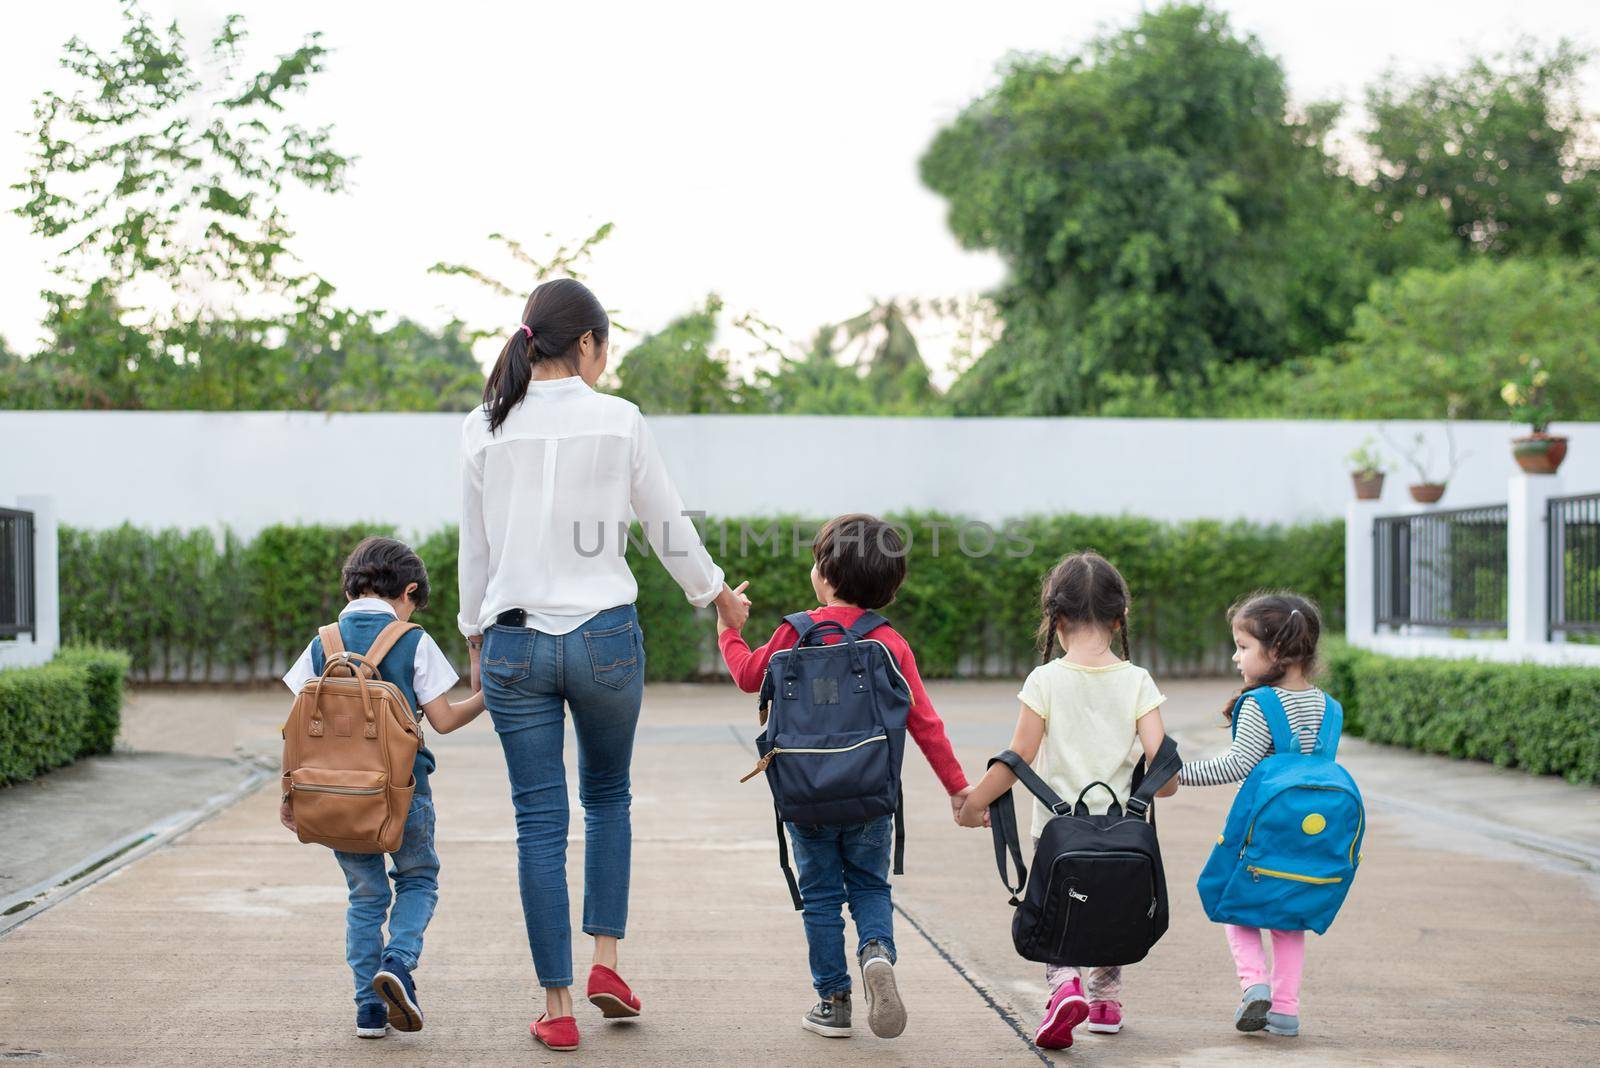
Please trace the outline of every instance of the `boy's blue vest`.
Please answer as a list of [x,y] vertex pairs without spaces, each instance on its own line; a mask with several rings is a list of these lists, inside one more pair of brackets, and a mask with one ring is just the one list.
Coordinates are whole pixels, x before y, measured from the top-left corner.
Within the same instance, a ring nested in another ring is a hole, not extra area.
[[1354,779],[1335,760],[1343,719],[1341,705],[1328,695],[1322,723],[1312,753],[1303,753],[1300,735],[1292,730],[1285,710],[1272,687],[1260,687],[1242,695],[1234,708],[1234,732],[1244,697],[1254,697],[1272,734],[1274,753],[1259,763],[1242,784],[1217,843],[1196,885],[1207,916],[1215,922],[1287,931],[1308,930],[1325,933],[1344,901],[1360,861],[1364,826],[1364,805]]
[[[405,632],[380,663],[378,675],[384,680],[395,685],[406,699],[414,715],[421,720],[421,712],[413,684],[416,653],[424,631],[418,627]],[[349,652],[363,654],[372,646],[378,636],[396,617],[380,612],[352,612],[341,617],[338,622],[342,642]],[[436,766],[435,757],[424,744],[418,750],[414,765],[416,784],[414,796],[431,796],[428,777]],[[320,637],[312,641],[312,668],[319,676],[327,665]]]

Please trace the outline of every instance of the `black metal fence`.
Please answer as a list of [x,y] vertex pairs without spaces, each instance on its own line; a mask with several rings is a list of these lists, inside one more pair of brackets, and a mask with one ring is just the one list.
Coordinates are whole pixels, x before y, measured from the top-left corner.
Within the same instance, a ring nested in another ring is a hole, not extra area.
[[32,634],[35,629],[35,592],[34,515],[30,512],[0,508],[0,637],[14,637],[25,633]]
[[1503,629],[1508,612],[1507,508],[1504,504],[1480,507],[1376,518],[1374,566],[1376,622],[1379,626],[1417,625],[1456,629]]
[[1550,499],[1547,503],[1547,531],[1549,539],[1547,586],[1547,636],[1600,633],[1600,493]]

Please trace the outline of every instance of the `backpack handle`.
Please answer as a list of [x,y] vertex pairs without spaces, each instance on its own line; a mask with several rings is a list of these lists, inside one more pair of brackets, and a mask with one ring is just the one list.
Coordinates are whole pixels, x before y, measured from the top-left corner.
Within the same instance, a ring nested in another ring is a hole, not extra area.
[[[858,676],[863,675],[865,671],[857,636],[852,629],[832,620],[816,621],[807,612],[797,612],[784,618],[797,632],[796,649],[809,645],[825,645],[820,639],[822,635],[837,631],[849,646],[852,672]],[[786,661],[785,681],[798,681],[798,671],[792,654]],[[812,643],[813,636],[817,636],[818,640]]]
[[1108,784],[1098,780],[1089,784],[1080,792],[1072,810],[1072,814],[1078,816],[1089,816],[1088,808],[1084,800],[1085,796],[1096,786],[1102,787],[1112,795],[1112,800],[1106,814],[1120,817],[1122,813],[1122,807],[1118,800],[1114,791]]

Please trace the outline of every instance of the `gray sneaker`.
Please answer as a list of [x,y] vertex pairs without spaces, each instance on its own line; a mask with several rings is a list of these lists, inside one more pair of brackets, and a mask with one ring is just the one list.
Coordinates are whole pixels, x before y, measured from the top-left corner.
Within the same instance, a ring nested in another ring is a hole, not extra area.
[[906,1029],[907,1014],[898,992],[891,959],[887,948],[879,941],[872,941],[862,948],[858,956],[861,969],[868,1010],[869,1027],[877,1037],[888,1039],[898,1037]]
[[1271,1004],[1271,993],[1267,984],[1254,984],[1245,991],[1235,1015],[1235,1028],[1242,1032],[1253,1032],[1261,1030],[1267,1026],[1269,1012]]
[[832,995],[819,1001],[802,1019],[802,1027],[816,1034],[831,1038],[848,1038],[853,1033],[851,1021],[851,993],[847,990]]
[[1287,1037],[1298,1037],[1299,1029],[1298,1016],[1269,1012],[1266,1017],[1265,1029],[1269,1034]]

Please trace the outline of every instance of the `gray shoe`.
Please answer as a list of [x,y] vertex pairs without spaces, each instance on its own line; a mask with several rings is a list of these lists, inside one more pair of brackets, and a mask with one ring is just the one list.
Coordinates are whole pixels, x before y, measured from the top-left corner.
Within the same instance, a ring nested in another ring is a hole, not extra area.
[[1245,991],[1235,1015],[1235,1028],[1242,1032],[1253,1032],[1261,1030],[1268,1025],[1268,1017],[1271,1005],[1271,993],[1268,984],[1254,984]]
[[869,1027],[877,1037],[888,1039],[898,1037],[906,1028],[907,1014],[898,992],[891,959],[887,948],[881,942],[871,941],[862,948],[858,956],[867,1000]]
[[802,1027],[816,1034],[831,1038],[848,1038],[853,1033],[851,1021],[851,993],[847,990],[832,995],[819,1001],[802,1019]]
[[1298,1016],[1269,1012],[1266,1017],[1265,1030],[1270,1034],[1287,1037],[1298,1037],[1299,1029]]

